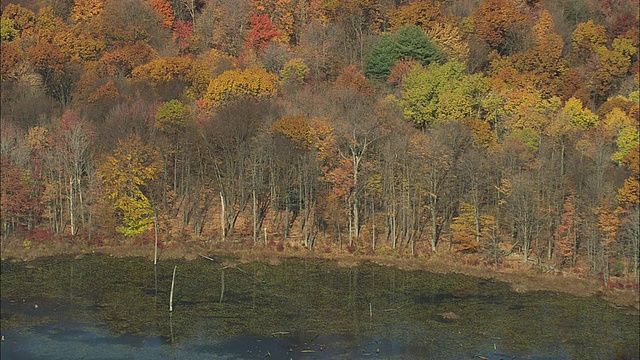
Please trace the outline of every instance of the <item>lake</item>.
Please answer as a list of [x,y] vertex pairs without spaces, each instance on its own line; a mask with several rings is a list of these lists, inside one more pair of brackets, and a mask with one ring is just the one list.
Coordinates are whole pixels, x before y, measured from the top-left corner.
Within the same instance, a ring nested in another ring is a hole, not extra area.
[[[365,263],[356,267],[343,268],[330,261],[295,259],[283,259],[279,264],[234,262],[230,259],[164,260],[155,265],[147,259],[88,255],[78,259],[71,257],[51,257],[28,262],[1,261],[1,359],[413,359],[639,359],[639,318],[636,310],[615,308],[596,297],[583,298],[551,292],[515,293],[508,284],[457,274],[442,274],[402,270]],[[168,312],[173,267],[177,265],[172,312]]]

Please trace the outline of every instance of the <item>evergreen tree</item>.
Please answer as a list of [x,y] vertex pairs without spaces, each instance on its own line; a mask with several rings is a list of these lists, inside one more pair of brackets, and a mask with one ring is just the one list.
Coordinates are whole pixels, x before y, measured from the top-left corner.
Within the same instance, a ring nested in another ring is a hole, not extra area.
[[395,36],[388,34],[382,35],[378,43],[374,46],[365,66],[365,73],[368,77],[380,80],[388,78],[393,67],[399,59],[408,60],[413,59],[425,66],[432,62],[441,60],[442,56],[439,50],[432,43],[422,29],[417,26],[412,25],[400,28]]
[[365,67],[365,73],[368,77],[381,80],[387,79],[390,74],[391,69],[399,58],[399,54],[397,50],[396,40],[394,38],[391,34],[383,34],[378,42],[374,47],[370,55],[367,60]]
[[399,29],[396,38],[396,45],[400,58],[407,60],[412,59],[419,61],[425,66],[432,62],[441,60],[441,53],[431,42],[424,32],[420,27],[413,25],[405,26]]

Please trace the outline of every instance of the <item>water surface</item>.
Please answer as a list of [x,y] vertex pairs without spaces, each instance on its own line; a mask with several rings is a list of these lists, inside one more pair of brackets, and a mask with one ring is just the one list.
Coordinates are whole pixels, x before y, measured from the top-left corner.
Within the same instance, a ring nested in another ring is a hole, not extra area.
[[[513,293],[507,284],[456,274],[434,274],[426,272],[401,270],[368,264],[350,268],[339,268],[335,262],[287,259],[277,266],[264,263],[231,264],[222,260],[162,261],[156,267],[148,260],[136,258],[124,259],[95,255],[76,259],[72,257],[52,257],[24,263],[2,261],[1,330],[5,339],[0,346],[2,359],[359,359],[471,359],[480,356],[490,359],[639,359],[639,317],[633,309],[615,309],[596,297],[581,298],[551,292]],[[169,295],[174,264],[177,268],[173,313],[168,312]]]

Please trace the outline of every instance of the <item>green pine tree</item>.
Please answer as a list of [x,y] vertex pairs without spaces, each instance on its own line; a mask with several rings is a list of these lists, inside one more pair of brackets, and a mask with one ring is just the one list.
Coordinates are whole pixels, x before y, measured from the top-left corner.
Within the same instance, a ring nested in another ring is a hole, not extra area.
[[397,46],[395,38],[390,34],[383,34],[378,42],[374,47],[365,65],[365,74],[370,78],[381,80],[387,79],[390,74],[391,69],[399,58],[399,54],[397,50]]
[[435,45],[434,46],[421,28],[414,25],[409,26],[405,26],[399,29],[396,38],[397,51],[398,51],[400,58],[407,60],[412,59],[419,61],[425,66],[432,62],[438,61],[443,57]]

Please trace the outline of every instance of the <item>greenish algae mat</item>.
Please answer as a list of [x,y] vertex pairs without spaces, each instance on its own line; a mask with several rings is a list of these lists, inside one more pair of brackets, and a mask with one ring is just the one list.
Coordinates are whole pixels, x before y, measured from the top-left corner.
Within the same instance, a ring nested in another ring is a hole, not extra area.
[[[355,359],[366,358],[397,359],[640,359],[639,318],[635,309],[615,309],[596,297],[582,298],[549,292],[513,293],[507,284],[456,274],[436,274],[418,271],[408,271],[368,264],[342,269],[334,262],[314,260],[288,259],[277,265],[262,263],[236,264],[228,259],[159,262],[157,266],[145,259],[94,255],[76,259],[72,257],[52,257],[24,263],[3,261],[1,276],[1,359]],[[172,312],[168,312],[173,266],[177,266]]]

